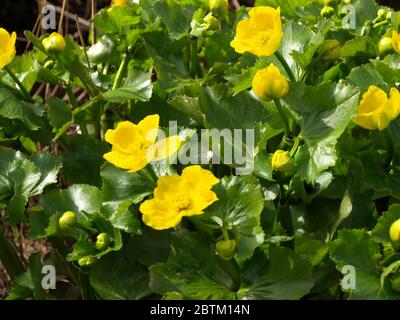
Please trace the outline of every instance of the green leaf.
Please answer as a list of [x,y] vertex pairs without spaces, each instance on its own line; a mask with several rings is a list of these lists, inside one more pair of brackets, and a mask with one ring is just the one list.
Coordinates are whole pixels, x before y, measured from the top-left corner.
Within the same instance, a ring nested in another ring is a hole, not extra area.
[[123,35],[126,31],[128,29],[138,24],[141,20],[137,7],[133,6],[125,6],[121,7],[117,7],[110,10],[107,8],[101,10],[96,14],[94,18],[94,22],[98,31],[104,34],[118,34]]
[[60,160],[56,156],[45,153],[33,156],[32,161],[27,159],[21,152],[8,149],[0,148],[0,201],[7,204],[10,211],[10,219],[13,224],[26,220],[24,212],[29,197],[40,194],[47,185],[55,183],[57,174],[61,166]]
[[206,210],[205,214],[196,218],[192,218],[195,223],[198,222],[204,227],[206,226],[209,230],[218,230],[224,227],[231,231],[235,236],[238,242],[238,251],[236,257],[241,262],[251,257],[254,250],[264,242],[264,233],[260,223],[260,216],[264,206],[264,201],[259,184],[257,179],[251,176],[235,177],[224,177],[220,184],[214,187],[219,200]]
[[23,122],[28,129],[35,130],[39,129],[43,124],[42,120],[42,116],[44,111],[39,105],[27,102],[22,99],[17,93],[12,90],[0,85],[0,116],[9,119],[17,119]]
[[[314,54],[319,44],[321,44],[324,38],[323,36],[312,31],[304,26],[290,22],[284,26],[282,42],[280,51],[291,69],[296,79],[300,79],[301,76],[305,69],[311,61]],[[276,66],[281,66],[279,62],[275,62]]]
[[331,259],[337,264],[337,268],[340,272],[345,265],[350,265],[354,267],[356,271],[356,289],[349,289],[350,299],[386,299],[387,297],[380,284],[380,274],[377,269],[377,262],[381,256],[378,244],[375,243],[368,235],[366,231],[354,229],[354,230],[341,230],[337,239],[332,243],[330,251]]
[[48,100],[48,115],[50,123],[54,128],[57,131],[65,126],[65,124],[72,124],[73,120],[73,116],[71,108],[63,101],[57,98],[53,99]]
[[104,162],[103,156],[108,150],[106,143],[94,139],[86,135],[75,135],[73,136],[66,136],[64,140],[67,146],[66,150],[63,156],[63,161],[64,165],[63,172],[66,179],[71,183],[84,183],[99,186],[101,185],[100,168]]
[[353,57],[365,57],[363,58],[376,57],[378,54],[378,50],[377,46],[369,37],[365,36],[366,37],[361,37],[352,39],[346,42],[341,48],[340,52],[341,56],[346,58]]
[[[89,229],[91,228],[91,223],[86,213],[99,213],[100,211],[102,198],[100,190],[93,186],[76,184],[67,189],[50,192],[45,195],[39,204],[44,210],[36,211],[30,216],[33,228],[30,233],[30,238],[34,239],[57,234],[59,230],[58,225],[58,219],[65,211],[72,211],[76,213],[78,222]],[[78,232],[75,228],[73,231]]]
[[348,77],[348,78],[352,84],[360,88],[361,91],[365,91],[370,87],[368,86],[374,85],[384,89],[388,88],[387,84],[384,80],[382,76],[378,71],[372,64],[367,64],[353,69]]
[[289,105],[289,111],[299,124],[301,128],[300,136],[304,140],[305,144],[301,146],[296,154],[296,165],[298,168],[298,173],[301,177],[305,178],[307,182],[314,183],[317,176],[323,171],[334,165],[336,161],[336,152],[335,148],[337,140],[342,134],[352,119],[356,112],[359,98],[359,93],[354,87],[341,83],[337,84],[333,83],[325,83],[315,87],[310,86],[300,83],[292,83],[289,94],[283,99]]
[[321,1],[317,0],[293,0],[289,1],[271,0],[256,0],[256,6],[271,6],[275,8],[280,7],[282,16],[283,15],[291,18],[295,18],[308,16],[319,16],[320,11],[322,7]]
[[137,173],[130,173],[125,170],[119,169],[110,164],[106,164],[101,171],[101,175],[103,182],[102,193],[104,201],[102,207],[101,214],[111,222],[114,227],[118,228],[130,233],[136,232],[139,226],[139,222],[136,213],[134,214],[130,209],[130,205],[139,203],[145,197],[153,192],[154,185]]
[[400,219],[400,204],[394,204],[390,206],[389,210],[382,215],[379,219],[375,227],[372,231],[372,237],[376,242],[384,244],[390,245],[391,243],[389,232],[392,223],[399,219]]
[[126,102],[130,100],[147,101],[151,98],[152,93],[152,89],[151,74],[147,73],[141,72],[137,75],[137,71],[131,69],[125,82],[120,88],[102,93],[102,97],[106,100],[110,102],[121,103]]
[[183,3],[179,3],[171,1],[156,1],[151,4],[151,9],[149,8],[148,10],[153,10],[163,21],[168,28],[170,36],[174,39],[178,39],[188,34],[190,30],[190,24],[192,20],[192,17],[196,9],[194,6],[187,4]]
[[243,265],[242,280],[242,285],[238,292],[238,298],[248,300],[291,300],[300,299],[309,292],[313,285],[313,279],[311,273],[311,264],[305,259],[286,248],[282,247],[271,247],[269,250],[269,258],[268,260],[263,252],[259,251],[249,260]]
[[136,252],[133,250],[121,250],[121,251],[109,254],[96,263],[89,273],[90,283],[100,298],[110,300],[136,300],[144,298],[152,293],[148,286],[148,277],[147,268],[135,261],[131,256]]
[[236,295],[235,290],[235,283],[231,277],[232,270],[229,267],[228,263],[219,258],[214,252],[212,246],[205,237],[197,233],[185,232],[173,233],[172,246],[172,251],[167,263],[158,263],[150,267],[150,286],[153,291],[160,294],[164,294],[170,291],[176,291],[180,292],[188,299],[222,299],[226,300],[235,299]]
[[[31,53],[22,55],[16,56],[8,66],[21,82],[27,90],[29,92],[30,92],[38,77],[39,65],[35,59],[33,58]],[[17,90],[19,90],[19,88],[15,82],[8,74],[6,79],[3,78],[11,88],[12,87]]]

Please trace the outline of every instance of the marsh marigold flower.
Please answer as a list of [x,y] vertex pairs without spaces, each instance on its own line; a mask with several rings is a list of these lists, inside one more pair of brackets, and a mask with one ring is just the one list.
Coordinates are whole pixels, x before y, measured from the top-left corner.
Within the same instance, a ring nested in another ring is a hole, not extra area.
[[375,86],[370,86],[368,90],[364,95],[359,105],[357,116],[352,120],[358,125],[369,130],[375,130],[377,129],[381,131],[388,127],[390,122],[398,117],[400,113],[400,92],[395,88],[390,89],[390,97],[388,98],[387,94],[381,89]]
[[394,31],[392,33],[392,45],[394,50],[399,54],[400,54],[400,36],[398,32]]
[[172,136],[157,142],[157,130],[159,126],[159,115],[149,115],[137,124],[128,121],[120,122],[117,126],[115,130],[109,129],[105,135],[105,140],[112,145],[112,151],[103,155],[104,158],[109,162],[120,168],[129,170],[129,172],[134,172],[142,169],[151,161],[157,161],[167,158],[178,150],[181,142],[178,136]]
[[1,28],[0,29],[0,69],[4,68],[7,65],[13,60],[16,54],[15,44],[16,40],[16,32],[12,32],[11,36],[5,29]]
[[258,70],[252,82],[252,88],[254,93],[262,100],[269,101],[273,99],[279,99],[283,97],[288,93],[289,89],[289,85],[287,79],[281,74],[279,69],[275,65],[271,63],[268,67]]
[[282,23],[280,15],[280,8],[275,9],[271,7],[261,6],[252,8],[249,12],[249,18],[239,22],[237,26],[235,39],[231,42],[231,46],[239,53],[249,52],[257,56],[271,56],[279,49],[282,37]]
[[218,200],[217,195],[210,189],[220,181],[208,170],[204,169],[197,165],[193,165],[184,169],[181,176],[166,176],[158,178],[157,186],[154,192],[154,198],[143,202],[140,207],[140,211],[143,215],[143,220],[146,225],[158,230],[167,229],[178,225],[183,217],[203,214],[204,210],[213,203]]

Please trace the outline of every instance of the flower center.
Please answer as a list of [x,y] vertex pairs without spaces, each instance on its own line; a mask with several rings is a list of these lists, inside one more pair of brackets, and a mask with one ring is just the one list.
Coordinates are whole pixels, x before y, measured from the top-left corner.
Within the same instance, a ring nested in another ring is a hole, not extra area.
[[261,32],[260,39],[261,45],[266,45],[268,42],[270,38],[272,33],[271,30],[269,30]]
[[190,200],[183,194],[177,194],[174,199],[174,201],[176,204],[179,210],[183,210],[187,209],[190,205]]

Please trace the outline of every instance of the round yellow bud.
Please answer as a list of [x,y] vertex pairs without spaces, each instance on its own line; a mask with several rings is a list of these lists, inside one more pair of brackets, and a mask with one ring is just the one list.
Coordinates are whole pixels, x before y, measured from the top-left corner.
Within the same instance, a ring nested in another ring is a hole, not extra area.
[[54,32],[47,37],[43,39],[42,44],[46,51],[53,54],[57,53],[61,53],[65,48],[66,47],[66,43],[64,37],[60,34],[56,32]]
[[229,0],[209,0],[209,7],[210,11],[216,16],[219,17],[224,16],[227,11],[229,6],[228,1]]
[[389,52],[393,51],[393,47],[392,38],[390,37],[383,37],[379,42],[378,47],[380,55],[381,54],[389,53]]
[[108,234],[106,233],[99,233],[101,234],[97,235],[95,246],[97,250],[103,250],[107,248],[110,242],[110,238]]
[[290,156],[290,152],[282,150],[278,150],[273,154],[272,161],[272,165],[273,169],[277,171],[284,172],[291,170],[293,168],[294,162],[293,158]]
[[71,211],[67,211],[60,217],[59,221],[59,225],[62,230],[67,230],[75,226],[77,222],[77,218],[76,213],[75,213]]
[[394,242],[400,242],[400,218],[393,223],[392,224],[389,231],[390,237],[390,239]]
[[398,278],[393,279],[391,282],[392,289],[397,292],[400,292],[400,277],[396,277]]
[[254,93],[261,99],[265,101],[269,101],[275,99],[279,99],[287,95],[289,89],[289,85],[287,79],[281,74],[279,69],[275,65],[271,63],[268,67],[258,70],[252,82],[252,88]]

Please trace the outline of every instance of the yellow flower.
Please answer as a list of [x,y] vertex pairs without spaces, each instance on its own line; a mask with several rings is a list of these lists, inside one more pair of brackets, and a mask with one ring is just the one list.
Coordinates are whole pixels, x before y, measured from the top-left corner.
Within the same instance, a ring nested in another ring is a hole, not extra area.
[[393,242],[399,242],[400,240],[400,219],[398,219],[392,224],[389,231],[390,237]]
[[111,7],[122,7],[127,5],[128,4],[128,0],[113,0],[112,3]]
[[273,155],[271,163],[273,169],[282,172],[288,171],[292,169],[293,167],[294,162],[292,157],[290,156],[290,152],[282,150],[277,150]]
[[5,30],[6,29],[0,28],[0,69],[4,68],[7,65],[13,60],[16,54],[15,44],[16,40],[16,33],[14,32],[13,31],[11,35]]
[[258,70],[253,80],[252,84],[252,88],[255,94],[261,99],[267,101],[274,99],[279,99],[283,97],[288,93],[289,89],[289,85],[287,79],[281,74],[279,69],[275,65],[271,63],[268,67]]
[[390,93],[390,99],[383,90],[375,86],[370,86],[367,92],[363,96],[358,108],[358,115],[352,120],[358,125],[369,130],[375,130],[377,129],[381,131],[388,127],[389,123],[393,120],[397,118],[400,113],[400,92],[395,88],[391,88]]
[[399,54],[400,54],[400,37],[398,32],[394,31],[392,33],[392,45],[395,51]]
[[252,8],[249,12],[249,19],[246,19],[239,22],[237,26],[235,39],[231,42],[231,46],[239,53],[249,52],[257,56],[272,56],[279,48],[282,37],[282,23],[280,15],[280,8],[275,9],[271,7],[261,6]]
[[166,229],[177,226],[183,217],[203,214],[203,210],[219,199],[211,189],[215,184],[219,183],[219,179],[214,176],[213,173],[196,165],[184,168],[181,176],[166,176],[158,178],[157,186],[154,192],[154,198],[143,202],[140,207],[140,211],[143,215],[143,220],[146,225],[158,230]]
[[156,161],[164,159],[175,153],[179,149],[181,142],[178,136],[172,136],[157,142],[157,131],[159,124],[159,115],[149,115],[137,124],[128,121],[120,122],[115,130],[109,129],[105,135],[105,140],[112,145],[112,151],[103,155],[106,160],[118,167],[129,170],[129,172],[134,172],[142,169],[151,161]]

